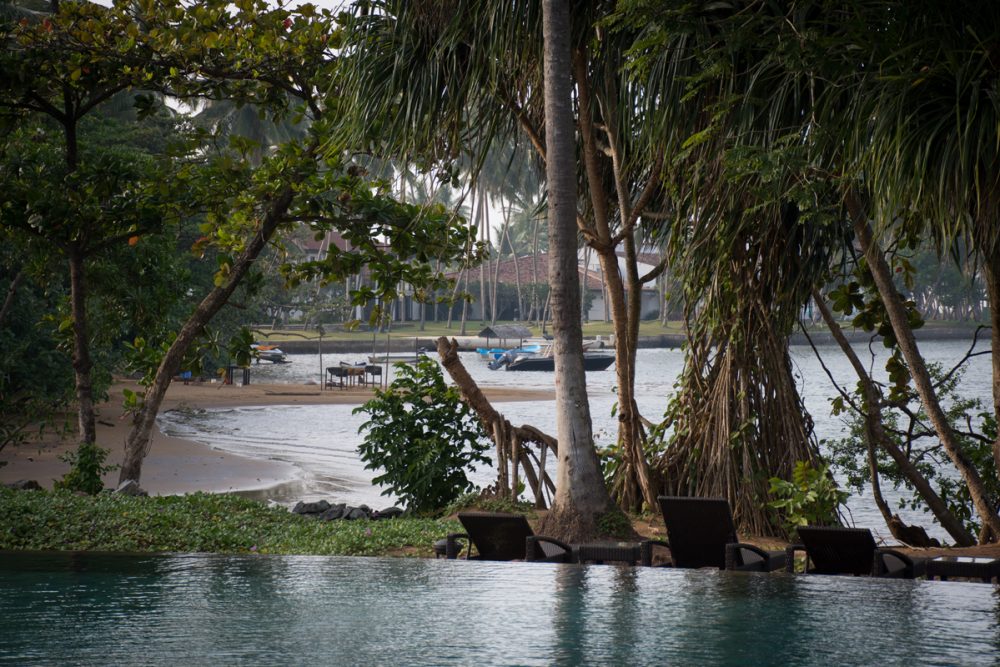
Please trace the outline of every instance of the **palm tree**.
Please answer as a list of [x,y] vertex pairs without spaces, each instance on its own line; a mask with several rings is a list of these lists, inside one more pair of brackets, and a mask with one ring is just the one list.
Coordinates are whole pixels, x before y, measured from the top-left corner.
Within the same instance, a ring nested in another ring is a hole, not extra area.
[[546,143],[546,168],[549,208],[549,283],[551,288],[555,355],[557,426],[559,448],[556,491],[550,511],[542,521],[541,531],[577,543],[598,534],[597,519],[611,509],[612,505],[605,486],[594,446],[583,362],[580,317],[580,299],[577,264],[575,149],[570,70],[570,40],[571,30],[568,0],[544,0],[544,39]]
[[261,107],[251,104],[245,104],[227,99],[205,100],[193,119],[194,124],[208,129],[221,139],[237,137],[250,141],[252,145],[249,158],[258,165],[273,147],[303,137],[308,124],[307,119],[295,123],[287,116],[276,118]]
[[[498,4],[481,0],[463,5],[463,12],[450,12],[446,5],[392,1],[379,5],[380,12],[361,12],[349,33],[354,42],[348,46],[354,79],[348,88],[358,92],[353,104],[364,122],[354,131],[365,138],[373,125],[379,129],[379,146],[389,152],[420,155],[429,160],[452,160],[463,151],[482,157],[499,138],[519,132],[544,161],[545,151],[539,64],[540,27],[538,2],[529,0]],[[577,175],[583,185],[578,203],[577,226],[585,241],[595,248],[604,271],[616,327],[620,433],[625,460],[619,468],[626,491],[620,500],[625,505],[654,504],[656,492],[645,460],[643,423],[634,399],[635,359],[642,286],[656,279],[662,266],[643,276],[638,272],[636,230],[641,226],[643,212],[664,198],[658,187],[663,144],[647,137],[637,143],[633,129],[641,127],[639,89],[627,82],[619,41],[595,51],[588,45],[608,38],[598,23],[608,9],[597,1],[581,7],[579,27],[573,34],[573,75],[578,96],[577,125],[584,168]],[[618,247],[624,248],[627,270],[624,278],[619,272]]]

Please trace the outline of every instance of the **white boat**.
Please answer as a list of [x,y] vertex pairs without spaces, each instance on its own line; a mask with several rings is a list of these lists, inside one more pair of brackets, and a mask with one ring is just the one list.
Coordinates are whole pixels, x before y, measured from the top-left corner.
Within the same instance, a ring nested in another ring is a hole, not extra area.
[[368,359],[369,363],[378,365],[385,364],[402,363],[415,364],[418,360],[427,356],[427,351],[423,348],[414,352],[394,352],[368,355]]
[[253,343],[251,347],[258,364],[262,360],[274,363],[288,363],[287,355],[276,345],[272,345]]

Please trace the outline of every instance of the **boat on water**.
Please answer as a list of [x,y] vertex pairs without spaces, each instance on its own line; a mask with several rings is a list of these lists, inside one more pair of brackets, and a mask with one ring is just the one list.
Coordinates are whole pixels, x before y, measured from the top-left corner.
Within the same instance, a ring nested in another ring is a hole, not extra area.
[[530,354],[538,353],[542,350],[542,345],[537,343],[526,343],[516,348],[503,348],[499,347],[487,348],[476,348],[477,353],[486,361],[493,361],[508,353],[519,354],[519,353]]
[[415,364],[418,360],[427,356],[427,350],[423,348],[414,352],[394,352],[368,355],[368,363],[377,365],[389,363],[389,364],[400,363]]
[[[555,361],[552,346],[548,346],[538,353],[506,354],[490,363],[488,367],[492,370],[503,368],[509,371],[554,371]],[[615,360],[614,354],[598,351],[592,352],[584,351],[584,371],[600,371],[605,370],[613,364]]]
[[272,345],[253,343],[251,348],[258,364],[261,360],[275,363],[288,363],[287,355],[276,345]]

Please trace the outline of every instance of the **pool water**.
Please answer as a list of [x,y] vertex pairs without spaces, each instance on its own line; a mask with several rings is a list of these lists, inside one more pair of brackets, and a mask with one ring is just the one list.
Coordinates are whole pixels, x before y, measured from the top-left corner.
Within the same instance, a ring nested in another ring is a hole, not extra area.
[[127,664],[160,665],[203,664],[418,665],[430,664],[565,665],[677,664],[682,665],[991,665],[1000,663],[1000,599],[993,586],[973,583],[908,581],[775,574],[747,574],[643,568],[374,558],[183,555],[152,556],[52,553],[0,553],[0,664]]

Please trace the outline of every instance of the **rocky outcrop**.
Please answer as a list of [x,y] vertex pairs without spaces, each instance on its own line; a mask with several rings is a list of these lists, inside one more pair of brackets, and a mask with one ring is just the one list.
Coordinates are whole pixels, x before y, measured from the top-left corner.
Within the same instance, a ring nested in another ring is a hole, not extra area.
[[26,490],[42,490],[41,484],[34,480],[19,480],[15,482],[5,484],[4,486],[9,489],[25,491]]
[[296,514],[314,518],[325,521],[342,520],[356,520],[360,519],[377,520],[394,518],[403,514],[403,510],[397,507],[392,507],[382,510],[373,510],[366,505],[361,505],[356,507],[350,506],[345,503],[331,504],[325,500],[313,502],[305,502],[301,501],[295,505],[291,511]]

